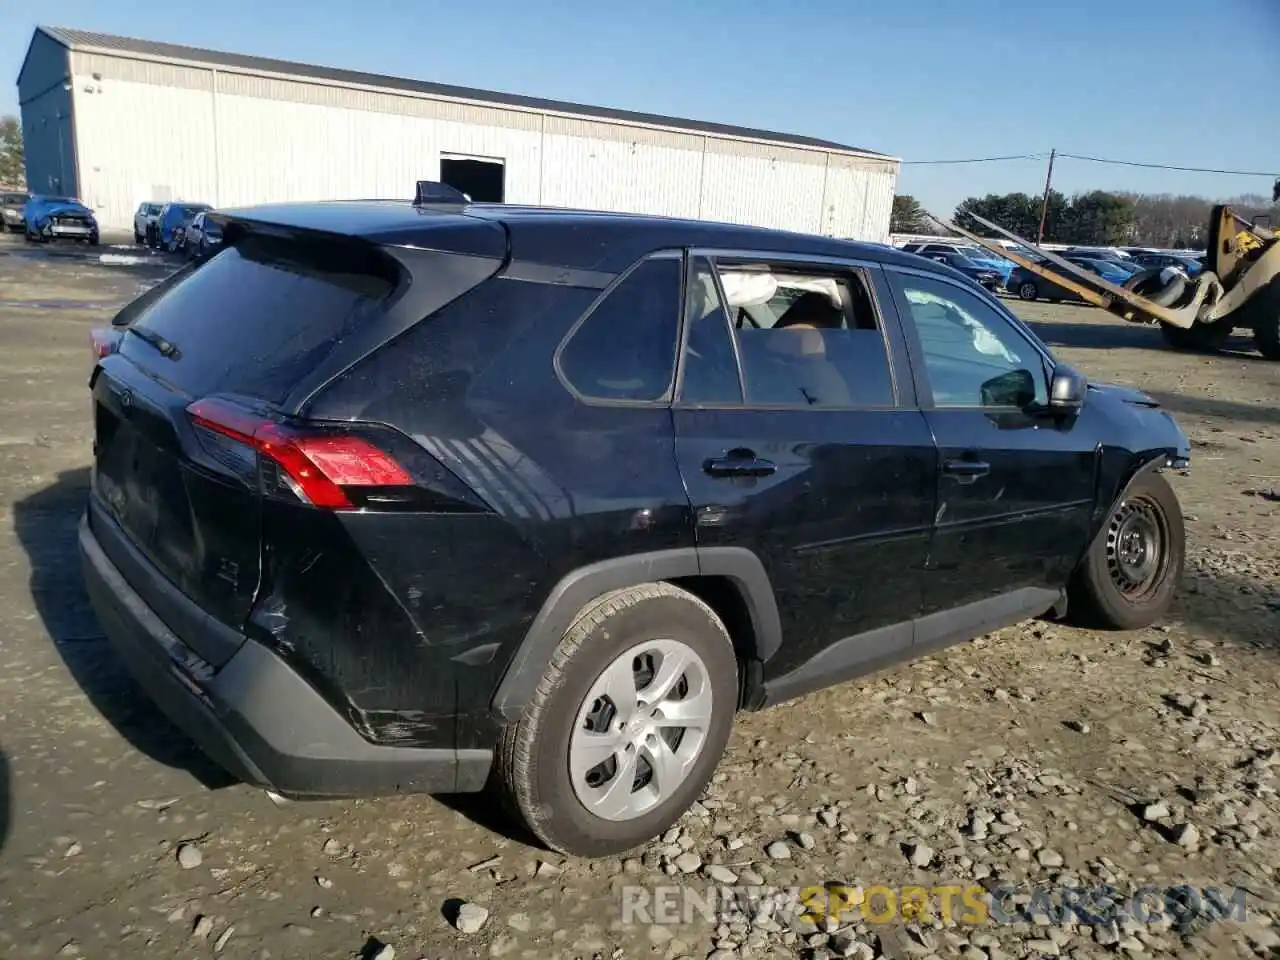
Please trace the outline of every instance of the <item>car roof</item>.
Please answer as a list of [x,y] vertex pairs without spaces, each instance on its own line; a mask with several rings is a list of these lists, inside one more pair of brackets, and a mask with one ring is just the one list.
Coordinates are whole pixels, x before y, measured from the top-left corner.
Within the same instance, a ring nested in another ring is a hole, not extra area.
[[751,226],[638,214],[505,204],[463,204],[433,203],[416,206],[410,201],[363,200],[292,203],[217,210],[217,219],[242,220],[359,237],[379,243],[431,247],[435,231],[488,224],[505,227],[512,259],[615,272],[624,269],[645,253],[664,248],[706,247],[745,253],[773,252],[804,256],[864,259],[944,272],[940,265],[889,246]]

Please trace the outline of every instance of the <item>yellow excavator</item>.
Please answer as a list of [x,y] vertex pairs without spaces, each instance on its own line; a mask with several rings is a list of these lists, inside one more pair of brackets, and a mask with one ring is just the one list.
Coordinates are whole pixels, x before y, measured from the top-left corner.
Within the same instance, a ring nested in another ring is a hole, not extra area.
[[1174,270],[1151,270],[1136,274],[1121,287],[1018,236],[991,221],[970,212],[969,217],[984,228],[1019,245],[1014,251],[952,222],[930,215],[946,228],[1044,278],[1081,296],[1084,300],[1130,322],[1159,325],[1167,343],[1180,350],[1219,351],[1236,329],[1251,329],[1257,349],[1267,359],[1280,361],[1280,239],[1274,231],[1238,214],[1225,204],[1213,207],[1203,270],[1192,278]]

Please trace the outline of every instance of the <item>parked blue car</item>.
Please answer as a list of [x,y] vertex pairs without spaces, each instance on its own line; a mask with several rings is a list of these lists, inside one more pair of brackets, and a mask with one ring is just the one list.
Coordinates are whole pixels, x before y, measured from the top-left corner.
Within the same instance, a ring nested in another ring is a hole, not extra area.
[[176,202],[165,204],[153,225],[148,225],[150,245],[160,247],[170,252],[177,252],[185,248],[188,227],[197,214],[212,209],[209,204]]
[[1175,266],[1185,271],[1189,277],[1194,277],[1203,270],[1203,264],[1201,260],[1195,257],[1186,255],[1162,253],[1140,253],[1133,256],[1134,261],[1143,269],[1163,269],[1170,266]]
[[957,270],[973,281],[992,290],[996,289],[1004,282],[1004,277],[998,270],[991,266],[960,253],[937,253],[928,255],[928,258],[945,264]]
[[1138,269],[1136,265],[1133,267],[1110,260],[1080,257],[1066,257],[1069,262],[1090,270],[1110,282],[1122,286]]
[[70,239],[97,245],[99,241],[99,227],[92,210],[74,198],[40,195],[32,195],[23,208],[24,231],[27,242],[48,242],[54,240]]

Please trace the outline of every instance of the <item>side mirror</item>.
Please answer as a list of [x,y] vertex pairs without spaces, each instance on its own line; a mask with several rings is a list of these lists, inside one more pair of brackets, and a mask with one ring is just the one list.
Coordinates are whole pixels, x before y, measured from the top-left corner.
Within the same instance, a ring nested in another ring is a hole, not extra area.
[[1059,364],[1053,371],[1050,379],[1048,407],[1049,411],[1066,413],[1078,411],[1084,404],[1087,391],[1087,381],[1083,374],[1065,365]]

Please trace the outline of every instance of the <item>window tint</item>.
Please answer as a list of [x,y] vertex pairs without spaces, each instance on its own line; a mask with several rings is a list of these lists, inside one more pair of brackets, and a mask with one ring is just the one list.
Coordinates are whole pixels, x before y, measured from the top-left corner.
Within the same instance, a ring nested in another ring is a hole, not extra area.
[[894,273],[895,283],[899,286],[922,345],[924,360],[935,404],[944,407],[1024,407],[1034,402],[1047,403],[1047,384],[1043,360],[1031,343],[1006,319],[976,295],[949,283],[922,277]]
[[743,397],[737,364],[727,318],[711,265],[706,259],[699,259],[692,264],[687,293],[686,318],[687,329],[680,397],[683,403],[712,405],[741,403]]
[[599,399],[641,401],[660,400],[667,396],[672,378],[679,325],[681,264],[678,258],[653,258],[639,265],[597,304],[564,344],[558,358],[561,374],[580,395]]
[[720,264],[718,270],[731,317],[742,366],[748,405],[844,408],[892,406],[895,400],[885,343],[872,300],[860,275],[852,273],[825,273],[789,264]]
[[140,314],[135,325],[155,332],[174,344],[177,352],[167,359],[142,338],[125,336],[119,351],[149,369],[158,369],[167,380],[196,397],[216,392],[241,393],[272,402],[281,402],[302,377],[316,368],[338,343],[379,313],[395,285],[390,267],[380,257],[341,245],[313,246],[265,238],[247,238],[187,275]]

